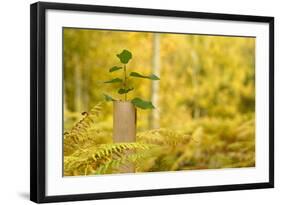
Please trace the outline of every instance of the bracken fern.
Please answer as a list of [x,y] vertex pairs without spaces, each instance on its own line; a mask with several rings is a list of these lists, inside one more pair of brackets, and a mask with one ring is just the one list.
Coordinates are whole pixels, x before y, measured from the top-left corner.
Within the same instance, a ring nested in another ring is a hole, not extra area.
[[98,103],[97,105],[92,108],[89,112],[83,112],[82,115],[83,115],[82,119],[77,122],[70,130],[64,133],[64,156],[68,156],[71,155],[74,151],[80,148],[85,144],[90,144],[94,143],[93,139],[89,134],[88,132],[91,127],[94,126],[95,121],[99,115],[101,111],[102,105],[102,103]]
[[98,122],[98,116],[101,115],[102,107],[100,103],[87,113],[83,113],[82,119],[78,122],[68,131],[64,135],[64,175],[69,176],[90,175],[120,173],[120,168],[133,164],[135,172],[175,171],[178,170],[189,170],[236,167],[248,167],[255,166],[255,122],[252,116],[248,116],[231,119],[201,119],[192,121],[187,125],[185,130],[157,129],[141,132],[137,134],[136,142],[132,143],[112,143],[110,130],[101,132],[96,132],[101,126]]

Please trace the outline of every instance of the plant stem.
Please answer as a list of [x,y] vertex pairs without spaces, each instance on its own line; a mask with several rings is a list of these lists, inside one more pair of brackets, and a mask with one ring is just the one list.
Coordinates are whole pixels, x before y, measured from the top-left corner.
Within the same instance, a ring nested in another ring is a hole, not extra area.
[[[126,64],[124,64],[124,89],[128,88],[127,87],[127,81],[126,68]],[[124,98],[125,102],[127,99],[127,93],[125,93]]]

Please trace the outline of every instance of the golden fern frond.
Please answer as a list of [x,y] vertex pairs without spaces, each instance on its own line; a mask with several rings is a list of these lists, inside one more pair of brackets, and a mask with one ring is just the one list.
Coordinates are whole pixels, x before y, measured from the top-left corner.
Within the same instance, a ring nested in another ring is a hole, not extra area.
[[[114,163],[113,161],[119,161],[121,162],[123,159],[130,155],[123,154],[128,152],[126,151],[130,151],[145,150],[149,149],[154,145],[149,145],[142,143],[116,143],[114,144],[109,144],[95,145],[86,149],[79,149],[74,152],[71,156],[66,156],[64,159],[64,167],[65,175],[76,175],[91,174],[95,174],[97,169],[98,170],[100,166],[106,166],[112,166]],[[110,165],[109,161],[113,162]],[[115,162],[116,165],[119,162]]]
[[95,120],[99,115],[100,112],[102,108],[102,103],[98,103],[97,105],[92,108],[89,112],[82,112],[83,118],[75,124],[74,125],[70,130],[64,133],[64,156],[67,156],[71,154],[85,143],[89,143],[93,137],[89,137],[88,132],[90,128],[94,125],[95,121]]
[[142,142],[152,144],[164,145],[177,146],[181,144],[185,144],[189,142],[191,140],[191,136],[187,134],[178,132],[173,130],[161,128],[159,129],[151,130],[139,133],[137,136],[137,139]]
[[95,161],[101,159],[105,157],[112,156],[112,154],[120,155],[126,151],[131,150],[135,151],[136,150],[138,149],[143,150],[148,149],[152,146],[147,144],[141,143],[115,143],[113,144],[107,144],[99,145],[97,149],[93,155],[92,156],[94,160]]
[[136,172],[139,170],[137,165],[138,163],[146,158],[146,152],[143,152],[143,150],[139,151],[137,151],[128,153],[124,155],[121,157],[116,157],[112,160],[109,160],[103,164],[101,164],[95,172],[95,174],[100,174],[115,173],[115,172],[119,173],[119,169],[122,165],[124,168],[124,166],[133,164],[136,170]]

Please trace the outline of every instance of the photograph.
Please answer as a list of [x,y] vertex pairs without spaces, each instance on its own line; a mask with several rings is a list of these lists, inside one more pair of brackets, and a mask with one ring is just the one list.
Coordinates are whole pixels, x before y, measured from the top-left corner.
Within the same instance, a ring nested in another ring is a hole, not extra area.
[[245,14],[213,13],[201,11],[177,10],[82,4],[38,2],[30,6],[30,84],[30,200],[39,203],[168,195],[273,188],[274,184],[274,17]]
[[62,175],[66,177],[77,176],[90,176],[112,174],[146,174],[150,172],[185,172],[212,169],[233,169],[254,168],[256,164],[255,110],[256,104],[255,88],[256,36],[221,35],[193,33],[180,33],[86,28],[62,27],[62,49],[63,115],[63,132],[61,137],[63,141],[63,154],[57,158],[63,158]]

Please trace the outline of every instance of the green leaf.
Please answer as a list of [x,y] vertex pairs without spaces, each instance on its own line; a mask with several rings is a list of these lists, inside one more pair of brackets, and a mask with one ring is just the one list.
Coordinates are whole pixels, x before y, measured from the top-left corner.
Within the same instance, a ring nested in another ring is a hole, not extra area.
[[160,80],[160,78],[153,74],[152,74],[148,76],[143,75],[136,72],[132,72],[131,71],[130,76],[135,77],[144,78],[152,80]]
[[126,64],[127,64],[132,57],[132,53],[129,51],[125,49],[119,54],[117,54],[117,57],[120,59],[121,63]]
[[147,101],[145,101],[139,98],[134,98],[134,99],[130,101],[137,107],[143,109],[153,109],[155,108],[152,103],[153,102]]
[[106,94],[103,94],[105,98],[106,101],[116,101],[114,98]]
[[106,83],[122,83],[123,82],[122,79],[118,78],[114,78],[114,79],[107,81],[103,82]]
[[122,69],[122,67],[115,66],[111,68],[110,68],[109,72],[112,72]]
[[133,90],[135,88],[120,88],[118,91],[119,94],[124,94],[129,92]]

